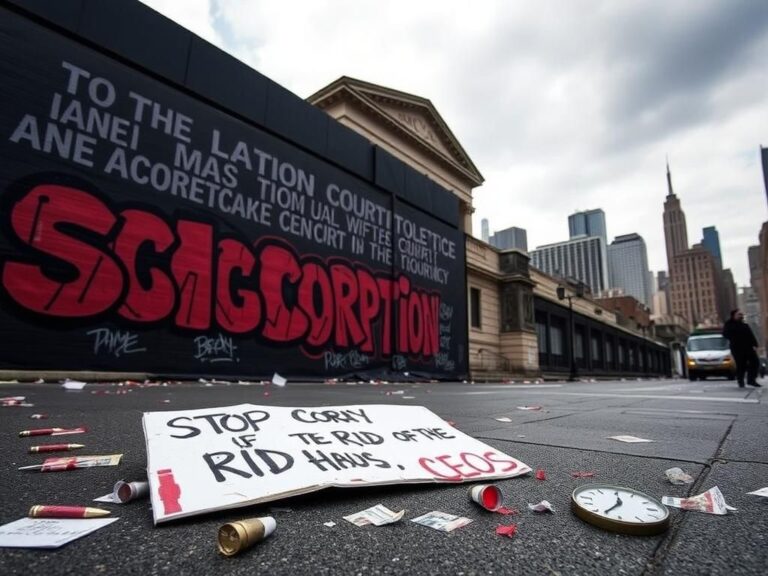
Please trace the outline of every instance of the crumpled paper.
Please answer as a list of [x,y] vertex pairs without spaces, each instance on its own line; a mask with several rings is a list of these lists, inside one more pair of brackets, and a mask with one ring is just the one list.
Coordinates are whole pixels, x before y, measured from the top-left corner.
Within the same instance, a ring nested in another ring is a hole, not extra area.
[[726,503],[723,495],[717,486],[716,486],[703,493],[689,498],[681,498],[665,496],[662,499],[662,504],[686,510],[695,511],[718,515],[725,515],[730,511],[736,511],[737,509],[728,505]]

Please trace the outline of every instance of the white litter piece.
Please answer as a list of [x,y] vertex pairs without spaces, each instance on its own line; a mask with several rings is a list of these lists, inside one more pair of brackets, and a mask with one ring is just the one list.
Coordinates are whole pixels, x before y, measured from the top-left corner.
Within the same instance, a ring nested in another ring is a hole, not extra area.
[[746,493],[749,495],[754,495],[764,497],[768,497],[768,487],[766,487],[752,492]]
[[105,495],[97,498],[94,498],[93,502],[99,502],[115,504],[123,504],[112,491],[111,493]]
[[718,487],[716,486],[705,492],[695,496],[687,498],[681,498],[666,496],[662,497],[662,503],[667,506],[671,506],[685,510],[702,512],[710,514],[720,515],[724,515],[731,511],[738,510],[726,504],[724,497]]
[[457,516],[438,511],[433,511],[412,519],[411,521],[440,531],[449,532],[453,530],[467,525],[473,521],[471,519]]
[[380,526],[398,522],[404,516],[405,510],[395,512],[380,504],[368,509],[343,517],[347,521],[358,526],[365,526],[371,524],[376,526]]
[[67,390],[82,390],[86,386],[86,382],[79,381],[75,380],[67,379],[62,382],[63,388]]
[[542,513],[547,512],[554,513],[554,509],[552,505],[547,500],[543,500],[536,504],[528,503],[528,508],[533,511],[538,513]]
[[646,439],[633,436],[629,435],[621,435],[617,436],[608,437],[608,439],[613,439],[621,442],[630,443],[647,443],[654,442],[654,440]]
[[666,469],[665,474],[667,478],[672,484],[677,485],[681,485],[690,484],[694,481],[693,477],[688,474],[678,467]]
[[0,527],[0,547],[41,548],[57,548],[119,520],[117,518],[65,519],[51,518],[23,518]]
[[511,423],[512,421],[512,419],[507,417],[501,417],[499,418],[495,418],[495,420],[500,422],[507,423]]
[[287,383],[287,379],[281,376],[277,373],[274,373],[273,377],[271,382],[276,386],[281,387],[285,387]]
[[535,405],[531,406],[517,406],[518,411],[519,410],[530,411],[538,411],[542,410],[543,407],[539,405]]
[[329,528],[331,528],[335,526],[336,524],[335,522],[331,521],[327,522],[326,521],[323,525]]

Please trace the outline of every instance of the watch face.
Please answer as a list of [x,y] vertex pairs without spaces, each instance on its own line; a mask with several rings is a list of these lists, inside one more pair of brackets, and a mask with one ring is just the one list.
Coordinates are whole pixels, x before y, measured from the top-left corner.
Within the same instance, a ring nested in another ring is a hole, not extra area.
[[607,530],[631,534],[657,534],[667,529],[669,521],[669,511],[659,500],[631,488],[602,484],[589,484],[577,488],[572,495],[572,509],[577,516],[590,523]]

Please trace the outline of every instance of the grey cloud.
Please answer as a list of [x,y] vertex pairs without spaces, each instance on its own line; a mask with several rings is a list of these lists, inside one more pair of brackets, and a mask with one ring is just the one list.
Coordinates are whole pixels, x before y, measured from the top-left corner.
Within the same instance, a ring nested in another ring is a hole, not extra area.
[[640,10],[639,6],[620,15],[614,27],[605,31],[611,35],[610,44],[612,67],[608,89],[608,121],[637,131],[640,139],[651,138],[661,130],[670,131],[709,117],[715,112],[709,101],[712,91],[730,76],[739,76],[753,55],[750,49],[768,35],[768,4],[749,0],[736,0],[727,2],[684,2],[673,12]]

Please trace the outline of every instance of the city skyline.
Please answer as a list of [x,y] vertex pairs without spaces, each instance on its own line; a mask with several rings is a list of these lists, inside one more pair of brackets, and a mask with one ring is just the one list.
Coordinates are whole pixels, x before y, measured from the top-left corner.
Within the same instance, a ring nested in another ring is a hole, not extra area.
[[431,3],[361,3],[344,0],[281,3],[226,0],[145,0],[150,5],[304,98],[345,75],[430,99],[486,179],[474,192],[473,235],[480,237],[480,220],[491,217],[494,230],[518,226],[527,229],[529,246],[550,244],[568,238],[567,216],[575,211],[601,207],[608,216],[608,237],[636,232],[646,240],[651,271],[667,270],[662,219],[667,156],[675,179],[675,191],[685,206],[690,233],[715,225],[720,233],[723,266],[733,269],[738,286],[749,284],[747,247],[755,244],[768,211],[760,159],[760,145],[768,145],[768,103],[761,96],[767,75],[762,60],[768,44],[768,11],[758,2],[703,0],[693,6],[683,0],[650,0],[640,3],[575,3],[555,0],[533,5],[490,1],[475,5],[454,1]]

